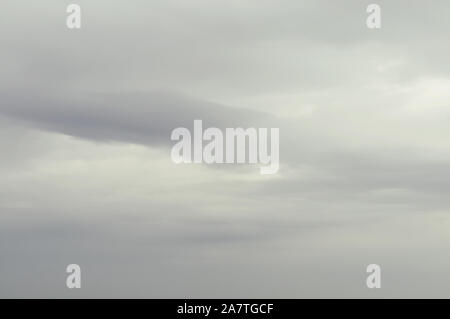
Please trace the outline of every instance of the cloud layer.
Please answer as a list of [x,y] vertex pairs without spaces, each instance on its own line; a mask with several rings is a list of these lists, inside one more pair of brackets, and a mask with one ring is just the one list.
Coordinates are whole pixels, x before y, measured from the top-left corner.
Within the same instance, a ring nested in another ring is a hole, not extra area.
[[[450,104],[449,1],[378,1],[382,9],[382,29],[366,29],[365,1],[216,1],[78,1],[82,9],[82,29],[69,31],[65,26],[65,2],[48,0],[34,3],[7,0],[0,11],[0,70],[0,176],[0,297],[235,297],[448,297],[449,233]],[[191,128],[195,118],[211,127],[280,127],[280,172],[273,176],[261,176],[253,166],[174,165],[170,159],[170,131],[179,126]],[[75,292],[65,289],[65,266],[77,262],[83,270],[83,288]],[[372,262],[382,265],[383,289],[372,292],[365,287],[365,267]]]

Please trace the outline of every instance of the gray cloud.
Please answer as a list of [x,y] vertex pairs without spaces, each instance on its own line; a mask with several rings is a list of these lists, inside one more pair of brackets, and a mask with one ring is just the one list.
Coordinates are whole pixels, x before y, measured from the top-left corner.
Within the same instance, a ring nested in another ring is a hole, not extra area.
[[[0,11],[0,70],[0,175],[0,296],[5,297],[424,297],[448,297],[448,251],[449,200],[449,118],[450,85],[448,1],[378,1],[382,8],[382,30],[370,30],[365,27],[366,7],[371,1],[219,1],[194,0],[185,3],[173,0],[132,1],[79,1],[83,11],[82,30],[67,30],[64,24],[66,3],[56,0],[35,2],[7,0]],[[175,165],[169,160],[170,132],[178,126],[191,127],[195,118],[203,119],[206,126],[229,127],[279,127],[281,136],[281,168],[279,174],[265,179],[253,167],[241,166],[210,170],[202,165]],[[64,289],[65,265],[76,262],[82,266],[84,277],[81,291],[74,292]],[[365,289],[365,265],[376,262],[383,266],[383,290],[374,292]]]
[[232,108],[213,103],[203,101],[178,94],[160,92],[109,94],[85,94],[81,97],[73,96],[69,99],[65,97],[28,93],[26,97],[16,92],[2,92],[3,103],[0,109],[0,113],[5,116],[26,122],[37,128],[98,141],[111,141],[128,142],[149,145],[171,144],[170,135],[172,130],[178,127],[192,127],[194,119],[202,119],[207,126],[224,127],[247,127],[267,117],[264,113],[240,108]]

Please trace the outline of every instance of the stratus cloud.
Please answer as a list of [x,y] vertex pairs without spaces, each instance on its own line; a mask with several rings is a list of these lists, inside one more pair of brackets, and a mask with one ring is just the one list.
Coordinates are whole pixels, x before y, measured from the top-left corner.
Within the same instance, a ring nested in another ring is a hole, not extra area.
[[[449,1],[381,1],[383,28],[375,33],[365,27],[365,2],[248,0],[207,1],[137,0],[132,2],[79,0],[87,18],[80,32],[68,34],[64,24],[65,5],[58,1],[7,0],[2,3],[1,17],[0,88],[1,162],[0,207],[1,296],[74,296],[62,286],[61,269],[74,259],[89,270],[80,296],[230,297],[373,296],[361,277],[368,262],[375,261],[386,267],[383,277],[392,289],[375,292],[376,296],[448,296],[448,246],[449,204],[447,175],[450,159],[448,109],[449,43]],[[205,170],[203,166],[172,164],[166,148],[172,128],[191,126],[194,118],[204,119],[207,126],[280,127],[282,173],[270,180],[238,170]],[[196,98],[188,98],[171,92],[185,92]],[[167,88],[168,93],[155,93],[154,88]]]

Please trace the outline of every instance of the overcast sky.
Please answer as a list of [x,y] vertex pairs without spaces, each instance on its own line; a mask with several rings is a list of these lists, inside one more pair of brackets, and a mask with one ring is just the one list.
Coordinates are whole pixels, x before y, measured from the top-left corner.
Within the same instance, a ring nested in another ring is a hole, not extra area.
[[[416,1],[189,0],[77,1],[82,10],[82,29],[70,30],[65,26],[67,1],[2,0],[0,14],[0,297],[119,297],[172,298],[429,297],[450,297],[450,62],[450,2],[446,0]],[[170,159],[170,132],[181,125],[192,130],[194,119],[202,119],[205,127],[280,127],[280,171],[273,175],[261,175],[255,165],[176,165]],[[68,290],[65,285],[67,264],[80,264],[82,271],[82,289]],[[376,263],[382,268],[382,289],[370,290],[366,287],[366,265]],[[381,5],[382,29],[366,28],[366,6],[372,2]]]

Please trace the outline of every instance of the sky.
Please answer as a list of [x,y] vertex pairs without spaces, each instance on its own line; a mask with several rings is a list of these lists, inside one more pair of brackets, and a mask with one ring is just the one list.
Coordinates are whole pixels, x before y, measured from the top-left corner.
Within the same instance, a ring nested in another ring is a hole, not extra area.
[[[182,1],[166,0],[77,0],[81,8],[81,29],[66,28],[67,6],[74,2],[55,0],[35,1],[2,0],[0,17],[0,298],[450,298],[450,234],[450,48],[450,4],[447,0],[409,1],[197,0]],[[193,128],[193,119],[202,119],[205,127],[263,127],[280,129],[280,168],[277,174],[261,175],[255,165],[174,164],[171,159],[171,131],[178,127]],[[79,264],[82,270],[82,289],[68,289],[65,284],[68,264]],[[366,267],[371,263],[381,265],[381,289],[366,288]],[[381,5],[382,28],[368,29],[366,7],[372,3]]]

